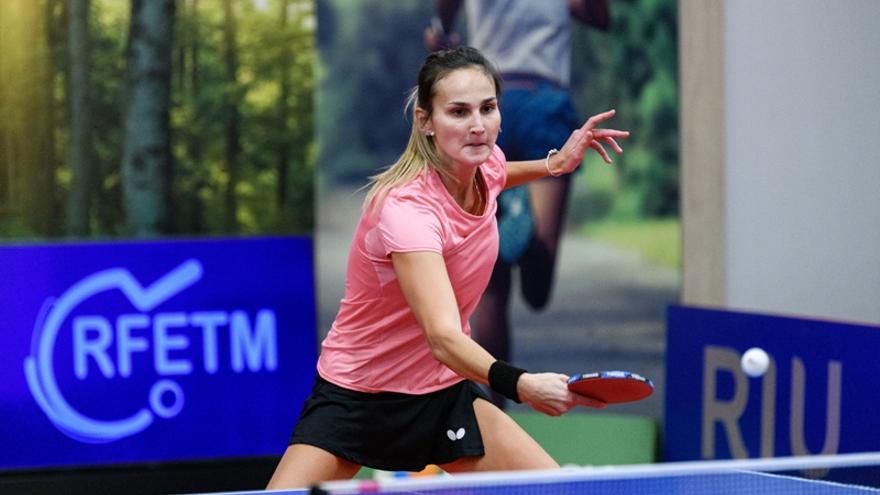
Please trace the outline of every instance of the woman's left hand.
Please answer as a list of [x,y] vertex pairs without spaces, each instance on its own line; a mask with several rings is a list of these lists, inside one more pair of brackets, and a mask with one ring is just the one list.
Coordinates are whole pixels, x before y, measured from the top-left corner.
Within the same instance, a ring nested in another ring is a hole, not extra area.
[[617,154],[621,154],[623,150],[615,140],[629,137],[629,131],[599,128],[597,126],[615,115],[616,110],[610,110],[590,117],[581,128],[574,131],[554,159],[550,167],[554,175],[573,172],[579,165],[588,149],[593,148],[603,159],[608,164],[612,163],[612,159],[602,144],[610,145]]

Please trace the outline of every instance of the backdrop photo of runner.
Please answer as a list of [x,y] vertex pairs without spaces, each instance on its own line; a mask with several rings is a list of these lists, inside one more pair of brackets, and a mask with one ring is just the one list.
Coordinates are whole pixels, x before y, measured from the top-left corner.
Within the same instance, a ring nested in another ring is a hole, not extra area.
[[[678,142],[676,34],[676,5],[674,1],[610,1],[611,24],[606,32],[573,26],[571,89],[579,115],[584,116],[609,108],[616,108],[615,126],[632,130],[632,137],[622,144],[626,152],[609,167],[597,157],[588,158],[572,181],[567,224],[561,240],[551,301],[539,315],[523,302],[516,279],[511,291],[512,362],[529,369],[553,370],[571,374],[607,369],[629,369],[651,377],[659,390],[648,400],[613,408],[615,413],[630,412],[659,418],[662,412],[665,306],[678,300],[680,278],[678,206]],[[409,123],[400,117],[410,79],[427,52],[422,39],[434,13],[434,2],[369,0],[360,2],[317,0],[319,79],[316,83],[316,141],[317,147],[316,248],[319,334],[326,334],[342,295],[347,252],[368,177],[393,162],[408,136]],[[458,33],[466,33],[464,16],[460,16]]]

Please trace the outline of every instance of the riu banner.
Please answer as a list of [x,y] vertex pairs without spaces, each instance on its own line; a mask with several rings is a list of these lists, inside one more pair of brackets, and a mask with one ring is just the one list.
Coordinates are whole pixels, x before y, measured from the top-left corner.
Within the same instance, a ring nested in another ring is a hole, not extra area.
[[284,450],[292,425],[313,380],[316,355],[315,307],[311,240],[304,238],[254,239],[71,244],[0,247],[0,347],[3,351],[0,370],[0,469],[224,458],[279,454]]
[[[664,460],[675,461],[849,453],[880,450],[880,417],[876,413],[879,401],[875,386],[880,378],[880,328],[869,325],[677,306],[671,306],[667,312],[666,384],[665,397]],[[748,376],[741,367],[741,357],[746,350],[755,347],[763,349],[769,357],[768,368],[759,376]]]

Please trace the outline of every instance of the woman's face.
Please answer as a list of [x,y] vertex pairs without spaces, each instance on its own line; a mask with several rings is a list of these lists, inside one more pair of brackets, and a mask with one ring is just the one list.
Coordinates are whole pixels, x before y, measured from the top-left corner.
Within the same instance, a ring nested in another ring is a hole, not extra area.
[[470,67],[456,70],[451,72],[436,83],[432,115],[424,122],[424,131],[434,131],[433,139],[444,166],[462,165],[476,167],[485,162],[491,154],[500,129],[501,120],[495,86],[491,78],[479,69]]

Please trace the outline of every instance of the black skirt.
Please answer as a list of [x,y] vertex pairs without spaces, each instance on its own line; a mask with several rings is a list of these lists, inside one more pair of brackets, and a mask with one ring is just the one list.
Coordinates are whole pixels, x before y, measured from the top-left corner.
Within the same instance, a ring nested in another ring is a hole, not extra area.
[[429,464],[444,464],[466,456],[480,456],[484,454],[483,442],[472,404],[478,398],[489,399],[475,383],[465,380],[445,389],[422,395],[413,395],[393,392],[367,393],[342,388],[325,380],[318,376],[311,394],[305,403],[289,444],[309,444],[360,465],[388,471],[419,471]]

